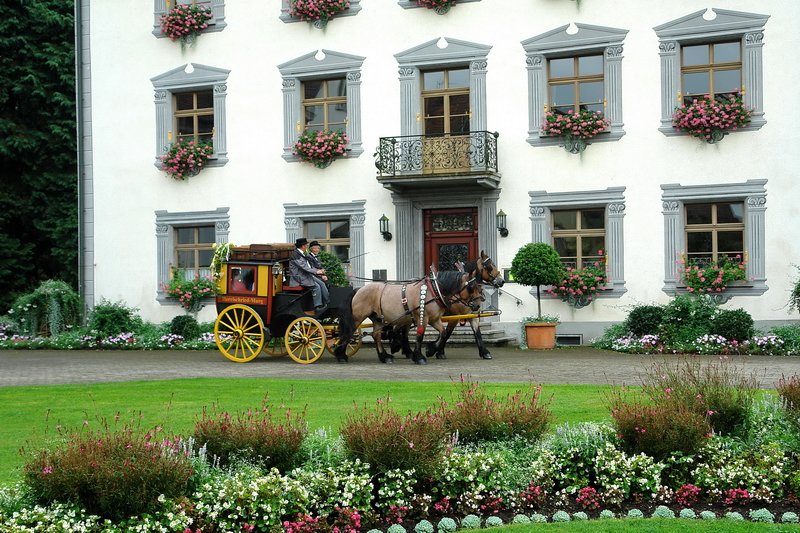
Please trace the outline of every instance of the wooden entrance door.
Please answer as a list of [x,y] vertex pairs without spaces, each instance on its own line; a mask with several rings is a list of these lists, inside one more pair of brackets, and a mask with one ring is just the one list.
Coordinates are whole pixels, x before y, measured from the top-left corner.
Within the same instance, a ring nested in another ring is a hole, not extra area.
[[477,208],[473,207],[465,208],[435,209],[424,211],[424,270],[427,274],[432,263],[438,270],[455,270],[455,261],[466,261],[477,258],[478,250],[478,227]]

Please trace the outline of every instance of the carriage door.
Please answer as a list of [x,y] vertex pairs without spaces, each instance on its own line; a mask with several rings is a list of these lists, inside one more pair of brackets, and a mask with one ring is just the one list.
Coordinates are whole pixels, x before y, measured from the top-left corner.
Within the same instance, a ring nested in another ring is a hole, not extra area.
[[435,265],[438,270],[455,270],[454,263],[459,260],[464,262],[476,259],[478,255],[478,240],[477,207],[467,208],[437,209],[424,211],[424,237],[425,241],[424,270],[426,274],[431,264]]
[[470,135],[470,119],[469,68],[460,68],[422,72],[422,103],[424,115],[423,130],[423,173],[450,173],[469,169]]

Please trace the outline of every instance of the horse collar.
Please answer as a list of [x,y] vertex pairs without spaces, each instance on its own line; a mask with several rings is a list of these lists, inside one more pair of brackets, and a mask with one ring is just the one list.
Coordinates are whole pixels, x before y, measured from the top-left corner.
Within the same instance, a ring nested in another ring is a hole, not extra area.
[[437,278],[432,279],[428,276],[427,282],[433,292],[435,296],[435,300],[443,308],[447,308],[446,302],[445,302],[440,289]]

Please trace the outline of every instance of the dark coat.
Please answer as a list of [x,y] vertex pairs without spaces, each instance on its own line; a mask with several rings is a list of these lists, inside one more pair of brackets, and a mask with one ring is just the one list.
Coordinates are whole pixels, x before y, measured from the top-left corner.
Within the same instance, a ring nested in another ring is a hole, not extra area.
[[316,285],[313,278],[317,269],[312,267],[309,263],[307,256],[297,247],[293,252],[288,265],[289,281],[289,286],[315,287]]

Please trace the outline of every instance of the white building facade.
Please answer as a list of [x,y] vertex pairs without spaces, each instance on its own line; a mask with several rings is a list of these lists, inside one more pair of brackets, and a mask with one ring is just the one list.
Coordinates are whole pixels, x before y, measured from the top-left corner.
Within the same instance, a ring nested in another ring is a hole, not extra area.
[[[741,252],[747,259],[747,280],[727,290],[727,307],[747,309],[762,328],[787,321],[786,301],[800,258],[797,110],[789,103],[800,84],[800,70],[790,54],[800,43],[794,24],[800,17],[797,0],[727,0],[723,9],[693,0],[643,3],[636,0],[461,0],[444,15],[417,6],[413,0],[350,0],[351,7],[320,28],[289,16],[287,0],[211,0],[212,25],[186,48],[162,35],[158,22],[169,1],[133,2],[78,0],[81,290],[89,306],[104,299],[136,306],[147,321],[165,321],[183,311],[161,289],[175,267],[188,276],[206,273],[212,242],[255,243],[288,242],[305,235],[347,260],[356,286],[368,279],[410,279],[424,274],[426,265],[473,258],[484,249],[500,267],[509,268],[516,251],[529,241],[556,244],[566,261],[580,264],[601,247],[607,253],[608,287],[593,304],[577,310],[550,296],[543,301],[543,311],[562,317],[558,332],[585,344],[638,303],[664,303],[682,290],[677,261],[688,251]],[[710,144],[672,129],[672,112],[688,95],[739,91],[753,114],[750,125]],[[563,140],[541,134],[545,112],[570,107],[603,111],[611,126],[578,154],[566,151]],[[183,182],[170,179],[156,164],[170,142],[186,135],[212,139],[215,153],[207,169]],[[343,129],[349,137],[348,154],[322,170],[296,158],[291,146],[305,128]],[[493,325],[518,335],[520,318],[537,313],[531,288],[508,282],[501,291],[490,291],[487,306],[503,311]],[[507,236],[500,235],[497,213],[507,214]],[[386,215],[392,240],[381,234],[379,219]],[[214,320],[214,305],[207,305],[198,318]]]

